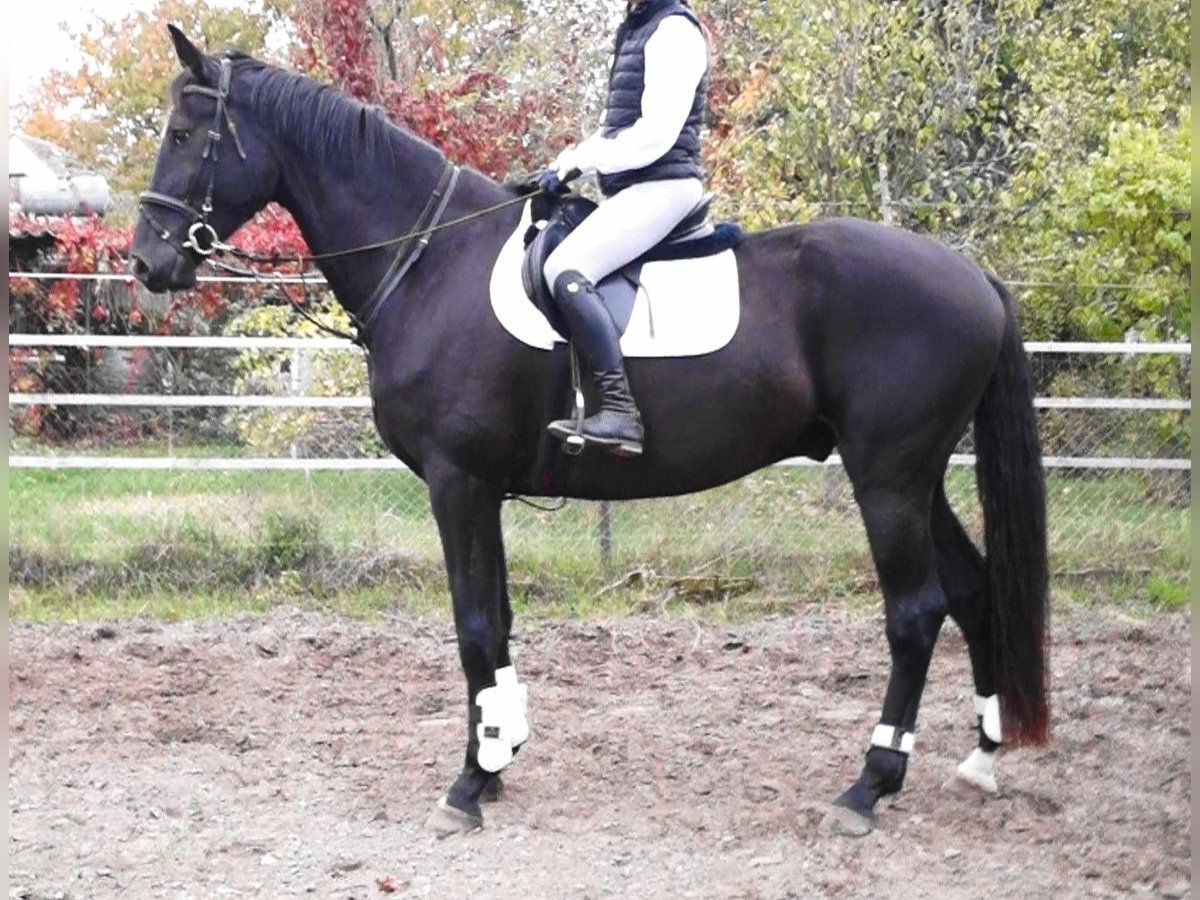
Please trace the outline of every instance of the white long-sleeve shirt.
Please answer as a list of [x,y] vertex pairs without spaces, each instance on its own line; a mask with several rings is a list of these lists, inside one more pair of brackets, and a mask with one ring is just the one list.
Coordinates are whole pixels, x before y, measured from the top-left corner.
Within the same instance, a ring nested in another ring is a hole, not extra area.
[[651,164],[668,152],[678,139],[691,111],[697,87],[708,66],[707,44],[699,28],[683,15],[671,15],[661,21],[645,45],[645,75],[640,117],[629,127],[608,138],[603,137],[601,128],[580,143],[563,151],[555,161],[554,167],[562,177],[573,169],[579,169],[584,175],[607,174],[639,169]]

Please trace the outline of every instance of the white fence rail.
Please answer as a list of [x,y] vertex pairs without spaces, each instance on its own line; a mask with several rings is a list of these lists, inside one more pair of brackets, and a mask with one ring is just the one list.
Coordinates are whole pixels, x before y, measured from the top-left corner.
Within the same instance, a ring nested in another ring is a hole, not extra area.
[[[9,406],[55,405],[64,406],[168,407],[182,408],[229,407],[263,408],[371,408],[371,399],[366,396],[333,397],[329,396],[207,395],[168,394],[35,393],[9,393]],[[1034,407],[1041,409],[1191,411],[1191,400],[1167,400],[1147,398],[1043,398],[1034,399]]]
[[[358,350],[352,342],[338,338],[227,337],[217,336],[134,336],[78,334],[60,335],[36,334],[9,334],[9,347],[158,348],[241,349],[245,350],[270,349]],[[1183,342],[1049,342],[1029,341],[1024,345],[1028,354],[1047,353],[1191,356],[1191,344]]]
[[[115,457],[80,455],[11,455],[8,460],[11,469],[56,469],[211,471],[336,471],[407,470],[406,466],[397,459],[310,458],[177,457],[171,456],[145,457]],[[1124,457],[1074,457],[1048,456],[1043,458],[1043,466],[1048,469],[1159,471],[1191,471],[1191,460]],[[775,466],[835,468],[840,467],[841,459],[836,453],[822,462],[800,457],[779,461]],[[949,460],[952,466],[974,466],[976,458],[973,454],[953,454]]]
[[[45,406],[97,406],[101,407],[270,409],[370,409],[372,400],[366,396],[320,396],[197,394],[32,393],[13,392],[8,395],[10,407]],[[399,461],[324,458],[272,459],[165,457],[138,457],[126,460],[103,456],[26,454],[9,457],[12,468],[92,469],[251,470],[356,470],[405,468]],[[201,349],[224,351],[360,351],[350,341],[333,338],[67,335],[10,334],[10,347],[30,348]],[[1132,397],[1037,397],[1033,405],[1042,410],[1191,412],[1191,400]],[[1191,356],[1190,343],[1102,343],[1026,342],[1028,354],[1115,355],[1125,357],[1154,355]],[[1191,471],[1189,458],[1047,456],[1043,464],[1050,469],[1109,469]],[[841,460],[835,455],[823,463],[797,457],[779,464],[787,466],[839,466]],[[974,465],[973,454],[953,454],[951,465]]]

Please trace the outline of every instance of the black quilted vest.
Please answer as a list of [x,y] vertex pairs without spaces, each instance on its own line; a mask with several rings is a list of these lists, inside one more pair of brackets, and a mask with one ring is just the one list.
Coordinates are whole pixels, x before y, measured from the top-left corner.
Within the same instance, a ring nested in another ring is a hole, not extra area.
[[[640,6],[628,14],[617,33],[613,64],[610,72],[606,114],[602,127],[602,135],[611,137],[633,125],[640,117],[645,80],[645,46],[662,20],[671,15],[683,15],[699,27],[699,22],[692,10],[679,0],[645,0]],[[663,156],[644,168],[599,176],[599,185],[604,195],[612,195],[634,184],[657,180],[705,177],[700,154],[700,132],[706,99],[708,77],[707,70],[697,87],[691,110],[676,142]]]

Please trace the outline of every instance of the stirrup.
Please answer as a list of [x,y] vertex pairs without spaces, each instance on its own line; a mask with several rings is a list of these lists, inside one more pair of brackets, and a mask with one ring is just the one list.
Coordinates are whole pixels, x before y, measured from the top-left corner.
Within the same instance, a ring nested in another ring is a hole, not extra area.
[[581,454],[587,442],[582,432],[582,427],[585,416],[585,401],[582,389],[578,354],[573,344],[569,348],[571,367],[572,384],[574,399],[574,431],[563,436],[554,434],[563,441],[562,448],[563,452],[571,456],[577,456]]
[[577,421],[571,421],[569,431],[563,427],[567,420],[557,420],[548,426],[548,433],[563,442],[563,450],[570,455],[577,455],[585,447],[589,446],[601,448],[619,457],[630,458],[639,456],[644,452],[642,443],[620,438],[602,438],[580,431]]

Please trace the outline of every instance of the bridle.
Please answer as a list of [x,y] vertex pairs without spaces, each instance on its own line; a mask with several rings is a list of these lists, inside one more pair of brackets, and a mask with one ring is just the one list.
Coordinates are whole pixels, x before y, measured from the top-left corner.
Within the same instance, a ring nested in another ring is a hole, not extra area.
[[[227,103],[232,77],[232,60],[227,56],[222,58],[217,88],[212,88],[204,85],[188,84],[181,89],[181,94],[196,94],[216,100],[213,120],[201,159],[201,164],[183,200],[154,191],[145,191],[139,195],[139,212],[161,238],[181,252],[191,251],[201,257],[207,257],[222,247],[217,234],[208,220],[213,208],[212,203],[223,126],[227,125],[240,158],[245,161],[247,157],[235,124],[228,112]],[[179,213],[191,222],[187,232],[187,240],[180,243],[172,235],[150,212],[150,207],[160,207]],[[203,203],[198,211],[189,201],[208,163],[208,181]]]

